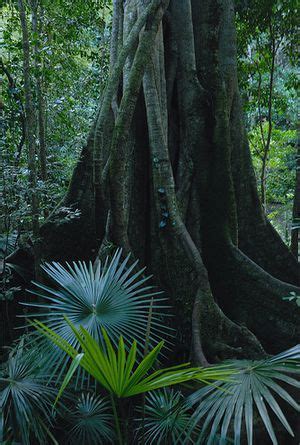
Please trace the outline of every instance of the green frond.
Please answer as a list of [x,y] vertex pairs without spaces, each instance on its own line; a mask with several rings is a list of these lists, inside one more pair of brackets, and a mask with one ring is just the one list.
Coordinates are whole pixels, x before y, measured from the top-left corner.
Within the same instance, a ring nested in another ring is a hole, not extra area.
[[81,444],[98,445],[113,443],[115,438],[115,434],[112,425],[113,420],[109,402],[105,399],[101,398],[89,393],[86,394],[82,393],[78,399],[76,405],[70,408],[66,415],[66,421],[67,425],[66,438],[68,444],[73,444],[77,443]]
[[268,359],[259,361],[238,361],[230,363],[231,368],[235,368],[238,372],[232,375],[229,381],[217,381],[215,386],[201,388],[189,397],[189,401],[195,410],[190,423],[189,430],[191,435],[195,426],[201,427],[201,434],[198,435],[197,444],[204,443],[208,445],[217,443],[221,445],[226,444],[229,439],[228,431],[233,428],[233,439],[235,445],[240,445],[242,437],[246,436],[248,445],[252,445],[254,440],[254,432],[253,423],[255,415],[259,415],[273,445],[278,443],[270,414],[278,420],[292,437],[294,435],[291,427],[280,405],[280,401],[285,401],[299,412],[299,405],[293,397],[281,386],[283,381],[287,385],[300,388],[299,380],[291,376],[300,374],[300,344],[291,349]]
[[[190,417],[190,408],[181,392],[173,389],[164,388],[164,389],[148,393],[145,399],[144,418],[137,418],[138,426],[136,430],[138,437],[144,437],[145,445],[163,445],[167,443],[175,444],[181,438],[183,438],[188,428]],[[140,408],[139,413],[143,415],[143,410]]]
[[[96,263],[74,262],[65,266],[55,262],[46,264],[42,267],[47,274],[55,283],[56,287],[50,287],[40,283],[34,283],[35,289],[28,291],[39,297],[41,302],[33,303],[23,303],[32,309],[27,318],[38,318],[72,347],[77,349],[79,341],[71,327],[65,320],[65,315],[77,329],[81,326],[101,345],[105,344],[102,328],[107,332],[114,346],[116,347],[121,336],[129,343],[136,339],[138,354],[142,355],[147,334],[149,312],[151,307],[151,328],[149,336],[150,345],[156,344],[162,339],[167,340],[174,332],[162,322],[166,307],[165,298],[161,297],[161,292],[154,290],[153,286],[146,284],[150,277],[144,277],[144,269],[136,271],[137,261],[129,265],[129,255],[122,261],[120,248],[114,255],[111,261],[106,260],[104,264]],[[64,372],[66,368],[65,360],[60,350],[44,339],[38,347],[50,356],[52,361],[57,363],[57,368]]]
[[12,433],[15,440],[20,441],[25,445],[30,445],[34,436],[39,445],[46,443],[46,438],[49,433],[49,428],[52,423],[52,408],[56,391],[47,385],[48,377],[40,367],[38,352],[33,350],[29,351],[24,351],[20,345],[10,356],[7,362],[4,364],[0,374],[0,397],[1,419],[1,444],[10,427],[12,429]]
[[[86,329],[81,327],[77,330],[67,318],[66,321],[72,330],[81,347],[81,351],[74,355],[74,349],[71,347],[56,333],[39,321],[35,320],[32,324],[42,333],[68,354],[76,363],[69,371],[62,386],[65,388],[70,379],[70,375],[74,372],[74,366],[80,366],[84,369],[100,383],[109,393],[119,397],[129,397],[157,389],[179,384],[193,380],[215,380],[215,376],[222,377],[221,368],[215,370],[214,367],[208,368],[190,367],[188,363],[181,365],[158,370],[159,371],[150,372],[153,367],[162,348],[163,342],[156,345],[137,365],[136,360],[136,342],[134,341],[127,353],[122,336],[120,339],[117,351],[103,327],[102,330],[105,346],[104,347],[94,339]],[[224,379],[228,380],[229,370],[226,366],[224,370]]]

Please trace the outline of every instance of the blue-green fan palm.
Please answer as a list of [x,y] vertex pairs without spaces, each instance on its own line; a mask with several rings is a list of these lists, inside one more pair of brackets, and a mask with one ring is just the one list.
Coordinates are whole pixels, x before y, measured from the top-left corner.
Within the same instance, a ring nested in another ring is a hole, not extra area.
[[[67,263],[66,268],[58,263],[45,264],[43,268],[49,277],[56,283],[57,287],[50,287],[40,283],[34,283],[37,288],[29,291],[45,301],[26,304],[32,307],[39,308],[38,312],[30,313],[29,317],[40,317],[44,323],[71,344],[75,348],[79,343],[70,327],[66,322],[64,315],[70,320],[75,327],[83,326],[96,341],[103,344],[102,327],[106,330],[115,345],[121,335],[129,342],[136,339],[141,352],[145,344],[145,338],[149,337],[149,343],[153,344],[170,334],[171,330],[162,321],[162,315],[167,306],[162,302],[166,299],[160,297],[161,292],[154,291],[153,286],[146,284],[150,277],[144,277],[144,268],[135,272],[137,261],[129,266],[129,255],[125,260],[121,260],[121,250],[117,250],[110,262],[106,260],[105,264],[97,263],[73,262],[72,266]],[[151,324],[150,335],[148,337],[149,324],[149,313],[151,309]]]
[[[300,389],[299,379],[294,378],[300,373],[300,344],[291,349],[268,359],[257,361],[244,360],[232,362],[232,367],[239,371],[231,376],[231,381],[223,382],[216,382],[215,386],[201,388],[191,395],[188,400],[195,409],[189,429],[190,434],[195,426],[201,426],[201,433],[195,443],[199,444],[212,445],[216,444],[223,445],[227,444],[232,434],[235,444],[246,443],[252,445],[254,440],[254,419],[258,415],[264,425],[273,445],[279,445],[270,416],[272,411],[273,418],[280,422],[290,435],[295,435],[280,405],[284,401],[299,412],[300,406],[283,385]],[[182,440],[177,443],[187,443]],[[241,439],[245,436],[245,440]]]
[[3,366],[0,373],[0,443],[4,443],[5,437],[10,436],[16,441],[21,441],[25,445],[31,445],[33,436],[39,445],[47,442],[46,438],[52,438],[50,430],[52,422],[52,409],[56,394],[55,390],[46,384],[50,376],[45,374],[45,369],[40,366],[40,356],[36,350],[25,351],[23,347],[23,342],[21,341],[14,353],[11,354],[8,360]]
[[115,438],[115,434],[112,425],[113,418],[109,402],[106,400],[89,393],[86,394],[82,393],[77,401],[76,405],[67,412],[66,419],[68,425],[66,439],[68,444],[82,444],[97,445],[113,443]]
[[[190,418],[190,407],[187,403],[182,393],[173,389],[166,388],[159,390],[148,393],[145,399],[145,408],[141,410],[144,417],[137,419],[139,426],[136,433],[143,438],[145,445],[163,445],[167,443],[175,444],[179,438],[182,439],[188,429]],[[192,443],[191,439],[188,443]]]

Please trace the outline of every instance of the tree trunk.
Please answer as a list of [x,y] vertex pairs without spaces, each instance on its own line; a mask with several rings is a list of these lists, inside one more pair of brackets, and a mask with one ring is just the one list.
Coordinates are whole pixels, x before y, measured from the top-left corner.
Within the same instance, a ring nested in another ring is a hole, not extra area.
[[[295,259],[265,217],[258,196],[242,115],[237,82],[234,10],[230,0],[185,0],[179,1],[140,0],[126,3],[124,13],[118,9],[113,21],[112,71],[87,142],[76,167],[66,197],[41,229],[41,249],[44,259],[95,258],[97,250],[103,255],[118,245],[132,251],[154,274],[156,282],[168,293],[175,312],[173,326],[179,326],[177,356],[187,357],[192,343],[194,360],[205,365],[209,361],[232,357],[256,357],[292,346],[299,338],[299,309],[296,304],[283,302],[281,298],[291,291],[298,291],[299,269]],[[79,217],[67,218],[66,209],[81,211]],[[135,10],[129,14],[126,10],[129,6]]]
[[43,65],[40,45],[42,37],[43,13],[38,1],[35,1],[32,8],[32,27],[33,31],[36,36],[36,41],[34,47],[35,68],[36,98],[37,120],[39,151],[38,149],[40,169],[40,176],[44,183],[47,179],[47,155],[46,132],[46,123],[45,100],[45,84],[43,76]]
[[32,229],[34,236],[37,236],[39,228],[39,205],[36,187],[36,159],[35,161],[36,153],[36,128],[35,111],[33,103],[33,92],[32,79],[30,67],[30,48],[25,6],[23,0],[18,0],[18,4],[20,19],[22,34],[23,56],[23,69],[24,81],[25,103],[26,136],[28,151],[29,188],[29,194],[31,205]]
[[299,261],[300,257],[299,243],[300,235],[299,237],[300,231],[300,144],[298,146],[296,157],[296,181],[294,198],[293,211],[293,221],[291,237],[291,251],[297,260]]
[[269,17],[270,22],[268,27],[270,35],[270,44],[271,64],[269,74],[268,72],[269,78],[268,93],[267,115],[266,119],[268,126],[267,134],[265,139],[263,124],[263,119],[261,111],[261,106],[260,102],[261,98],[261,89],[262,77],[259,71],[259,92],[258,99],[259,121],[261,137],[261,142],[262,148],[261,159],[262,163],[260,177],[260,196],[262,205],[265,212],[267,211],[267,195],[266,197],[267,175],[268,159],[270,150],[271,140],[273,125],[272,121],[273,117],[272,108],[272,104],[274,89],[274,84],[275,62],[276,55],[278,48],[276,44],[271,17]]

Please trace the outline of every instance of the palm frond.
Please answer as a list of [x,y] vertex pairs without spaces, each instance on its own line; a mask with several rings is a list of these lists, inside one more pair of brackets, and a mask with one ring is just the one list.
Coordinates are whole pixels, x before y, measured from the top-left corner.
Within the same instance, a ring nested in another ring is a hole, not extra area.
[[39,303],[23,303],[32,309],[29,317],[38,317],[53,330],[75,347],[79,344],[74,334],[65,320],[64,315],[78,328],[82,325],[96,341],[103,344],[102,328],[103,326],[116,346],[120,335],[129,342],[136,338],[139,350],[144,349],[149,310],[152,303],[151,329],[149,339],[151,345],[171,335],[172,331],[162,320],[166,308],[165,299],[160,296],[161,292],[155,291],[153,287],[147,283],[150,277],[143,277],[145,268],[134,272],[138,262],[129,265],[129,254],[125,260],[121,260],[121,252],[119,248],[114,255],[111,261],[106,260],[105,264],[97,263],[73,262],[73,266],[69,264],[65,267],[58,263],[47,263],[42,267],[49,277],[56,283],[57,287],[53,288],[40,283],[34,283],[36,289],[28,291],[39,297],[43,301]]
[[[71,357],[76,362],[76,366],[81,366],[89,374],[95,378],[109,393],[119,397],[129,397],[157,389],[186,382],[193,380],[199,380],[205,382],[217,379],[215,377],[228,379],[232,372],[228,367],[194,368],[190,367],[188,363],[158,370],[150,373],[163,346],[163,342],[158,343],[137,365],[137,345],[134,340],[127,354],[122,335],[116,351],[104,328],[102,330],[105,346],[104,348],[94,339],[86,329],[81,326],[78,330],[72,324],[69,320],[66,320],[73,332],[81,347],[81,353],[74,348],[64,339],[41,322],[36,320],[32,323],[36,329],[48,338]],[[62,387],[65,388],[76,368],[72,367],[67,374]]]
[[[57,333],[75,348],[79,345],[78,340],[66,320],[65,316],[78,328],[82,325],[98,343],[104,344],[102,328],[107,331],[113,343],[117,346],[121,334],[128,344],[136,338],[138,355],[142,356],[146,338],[150,345],[158,343],[162,338],[166,340],[167,348],[174,331],[168,327],[164,319],[168,307],[161,293],[148,284],[149,277],[144,277],[145,268],[135,271],[138,261],[130,264],[130,254],[123,261],[121,257],[122,251],[118,249],[111,260],[106,259],[105,264],[97,263],[74,262],[65,267],[58,263],[45,264],[43,268],[49,277],[56,283],[56,287],[50,287],[40,283],[34,283],[36,289],[28,291],[39,297],[41,302],[22,303],[32,308],[27,318],[38,318],[51,329]],[[68,361],[62,351],[46,339],[40,339],[39,349],[55,364],[51,378],[55,377],[58,382],[68,366]],[[86,386],[89,381],[84,372],[77,370],[75,385],[81,387]],[[147,335],[148,317],[151,309],[151,329]]]
[[154,445],[152,444],[162,445],[166,443],[176,444],[179,438],[183,438],[188,428],[190,417],[190,408],[181,392],[173,389],[164,388],[163,390],[159,390],[148,393],[145,399],[144,418],[138,418],[137,421],[139,425],[137,429],[137,433],[140,437],[142,434],[145,445]]
[[115,436],[112,426],[112,415],[110,411],[110,405],[108,401],[89,393],[86,394],[82,393],[78,399],[76,405],[68,411],[66,416],[67,426],[67,433],[66,435],[67,443],[72,444],[78,443],[81,444],[98,445],[112,443],[114,442]]
[[11,428],[15,440],[21,439],[24,445],[30,445],[32,435],[41,444],[47,443],[45,439],[48,433],[48,428],[52,422],[52,408],[55,397],[55,390],[47,386],[47,382],[48,376],[43,373],[39,365],[38,354],[34,351],[24,351],[21,345],[10,356],[8,360],[4,365],[0,374],[0,406],[2,414],[2,435],[5,436],[6,432]]
[[299,388],[300,384],[292,375],[300,374],[300,344],[291,349],[268,359],[259,361],[238,361],[230,363],[239,372],[232,375],[232,381],[215,383],[220,388],[212,387],[205,387],[198,390],[189,397],[189,402],[196,408],[191,420],[189,431],[192,432],[195,426],[201,426],[201,433],[195,443],[204,443],[208,445],[217,443],[222,444],[227,444],[229,427],[233,427],[234,445],[240,445],[241,437],[245,434],[249,445],[253,445],[254,435],[253,424],[255,415],[259,414],[273,445],[278,443],[273,425],[270,416],[271,411],[292,437],[293,431],[280,405],[280,401],[285,401],[299,412],[299,405],[296,401],[281,384]]

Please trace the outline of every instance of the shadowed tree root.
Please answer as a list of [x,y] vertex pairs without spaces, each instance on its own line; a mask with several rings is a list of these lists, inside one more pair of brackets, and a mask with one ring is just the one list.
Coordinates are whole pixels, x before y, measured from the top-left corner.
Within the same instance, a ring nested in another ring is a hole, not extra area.
[[265,349],[271,353],[277,353],[298,342],[300,337],[300,326],[299,321],[300,309],[295,302],[284,301],[283,298],[293,292],[299,295],[300,288],[276,279],[260,267],[234,246],[230,246],[221,253],[219,248],[219,261],[211,260],[205,261],[209,271],[210,280],[213,284],[213,292],[225,312],[230,318],[246,325],[260,340]]

